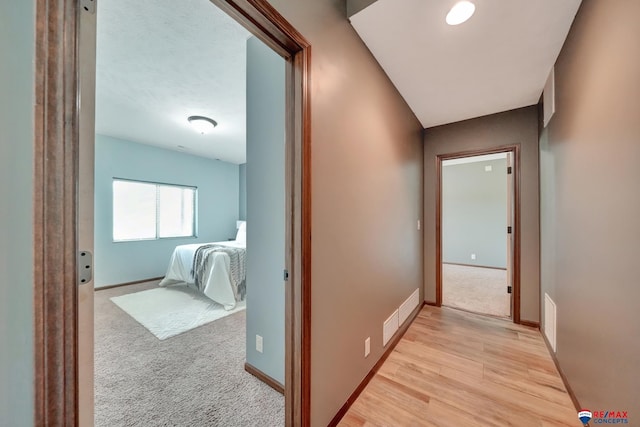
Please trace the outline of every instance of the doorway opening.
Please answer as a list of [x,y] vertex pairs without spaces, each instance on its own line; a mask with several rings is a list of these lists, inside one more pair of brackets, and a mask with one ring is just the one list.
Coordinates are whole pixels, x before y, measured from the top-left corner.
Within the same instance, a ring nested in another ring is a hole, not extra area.
[[[36,402],[35,423],[45,425],[93,425],[89,408],[93,402],[93,384],[87,380],[93,373],[91,345],[93,339],[92,310],[83,310],[93,299],[93,281],[89,273],[92,267],[86,255],[93,252],[93,175],[85,168],[92,163],[94,150],[93,107],[90,102],[82,102],[82,93],[91,90],[93,82],[83,75],[92,64],[86,61],[87,47],[92,41],[91,24],[95,10],[95,1],[43,0],[37,4],[36,104],[34,222],[37,226],[34,247],[36,253],[34,282]],[[310,193],[309,170],[310,161],[309,88],[310,44],[278,12],[266,3],[247,0],[211,0],[285,60],[285,211],[286,217],[284,253],[287,283],[284,287],[285,349],[285,425],[309,425],[310,246]]]
[[[165,0],[130,4],[116,0],[98,3],[96,10],[95,89],[94,254],[94,422],[96,427],[129,424],[153,424],[157,418],[174,425],[249,424],[284,425],[285,305],[284,287],[286,218],[285,213],[285,60],[208,0],[187,1],[178,15],[173,2]],[[81,106],[93,95],[90,88],[81,94]],[[92,144],[81,137],[80,152]],[[79,78],[91,79],[89,67]],[[80,310],[92,300],[80,302]]]
[[436,304],[519,322],[519,229],[518,146],[510,146],[492,150],[478,151],[441,155],[437,159],[438,181],[436,211]]

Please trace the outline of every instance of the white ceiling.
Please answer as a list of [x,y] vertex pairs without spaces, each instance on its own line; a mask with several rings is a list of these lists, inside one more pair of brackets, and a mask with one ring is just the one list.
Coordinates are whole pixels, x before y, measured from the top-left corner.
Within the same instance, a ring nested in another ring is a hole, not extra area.
[[[207,0],[182,0],[178,2],[170,0],[110,0],[98,2],[97,76],[96,87],[96,133],[240,164],[245,162],[246,110],[246,40],[251,34]],[[186,121],[189,115],[204,115],[218,122],[217,128],[210,134],[202,135],[194,131]]]
[[475,14],[466,22],[457,26],[448,26],[445,21],[446,14],[458,0],[379,0],[351,17],[352,24],[425,128],[536,104],[541,94],[546,80],[564,42],[582,0],[472,0],[476,6]]

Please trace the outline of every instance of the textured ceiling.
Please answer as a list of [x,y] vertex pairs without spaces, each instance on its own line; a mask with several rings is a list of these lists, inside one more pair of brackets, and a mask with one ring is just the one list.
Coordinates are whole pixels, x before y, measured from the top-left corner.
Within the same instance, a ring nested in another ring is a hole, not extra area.
[[468,21],[457,26],[448,26],[444,17],[457,0],[379,0],[351,17],[352,24],[425,128],[535,104],[542,92],[545,82],[565,40],[581,1],[577,0],[472,0],[476,6],[476,12]]
[[[110,0],[98,2],[98,19],[96,102],[96,133],[240,164],[245,162],[246,108],[246,41],[250,34],[243,28],[207,0],[183,0],[179,2],[168,0]],[[205,115],[217,121],[219,126],[211,133],[203,135],[197,133],[189,125],[186,118],[191,115]]]

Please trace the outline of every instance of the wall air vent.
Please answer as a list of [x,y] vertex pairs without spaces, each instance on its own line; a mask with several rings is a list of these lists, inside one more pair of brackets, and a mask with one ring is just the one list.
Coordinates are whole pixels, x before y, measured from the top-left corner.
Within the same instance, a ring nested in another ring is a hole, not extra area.
[[547,293],[545,293],[544,314],[544,332],[554,352],[556,352],[556,305]]
[[396,309],[389,318],[384,322],[383,327],[383,346],[387,346],[386,345],[394,334],[399,328],[399,313]]

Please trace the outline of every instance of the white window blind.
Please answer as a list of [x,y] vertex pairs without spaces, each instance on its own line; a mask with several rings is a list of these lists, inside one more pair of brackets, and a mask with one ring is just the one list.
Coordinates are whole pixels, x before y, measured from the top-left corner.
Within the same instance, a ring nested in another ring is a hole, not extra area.
[[195,237],[196,223],[196,188],[176,185],[150,183],[118,179],[113,179],[113,241],[121,241],[142,240],[179,237]]

